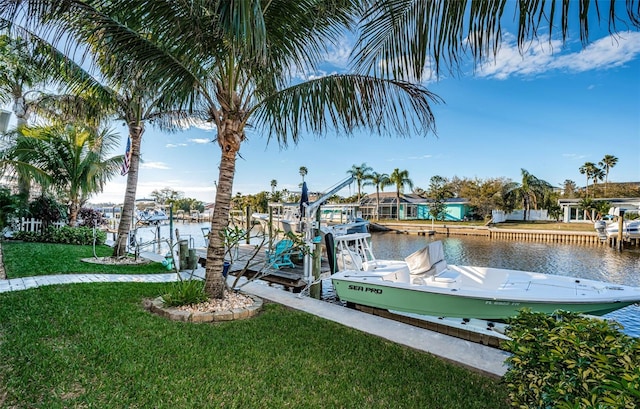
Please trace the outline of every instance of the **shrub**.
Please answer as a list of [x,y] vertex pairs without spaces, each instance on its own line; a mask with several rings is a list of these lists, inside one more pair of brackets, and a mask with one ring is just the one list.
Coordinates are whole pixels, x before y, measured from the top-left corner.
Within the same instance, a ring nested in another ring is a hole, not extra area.
[[97,227],[103,225],[105,221],[101,212],[97,210],[90,208],[81,208],[78,213],[78,218],[81,222],[77,226],[84,227]]
[[199,280],[182,280],[171,284],[168,289],[167,293],[161,296],[166,307],[189,305],[201,303],[207,301],[208,297],[204,288],[204,282]]
[[[44,229],[43,233],[19,231],[13,234],[13,239],[29,242],[40,242],[85,245],[94,245],[94,229],[86,227],[74,227],[64,226],[59,228],[53,227],[48,227]],[[95,230],[95,244],[100,245],[104,244],[106,240],[106,232],[99,230]]]
[[514,407],[527,408],[531,407],[542,408],[633,408],[640,400],[640,340],[623,334],[619,324],[566,312],[559,312],[554,316],[524,310],[516,317],[510,320],[507,335],[513,339],[504,343],[505,349],[513,354],[506,362],[510,366],[505,376],[511,402]]
[[65,207],[59,203],[52,197],[43,195],[33,200],[29,205],[29,212],[33,218],[42,220],[43,227],[47,227],[52,223],[62,220],[66,218],[66,211]]
[[20,202],[18,197],[11,194],[11,192],[8,188],[4,187],[0,187],[0,229],[8,225],[10,220],[16,215],[17,215],[20,208]]

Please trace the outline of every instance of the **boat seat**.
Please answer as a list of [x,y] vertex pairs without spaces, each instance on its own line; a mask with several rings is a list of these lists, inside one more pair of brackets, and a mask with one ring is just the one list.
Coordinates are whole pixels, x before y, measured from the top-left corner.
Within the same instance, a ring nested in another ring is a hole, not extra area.
[[441,241],[436,241],[404,258],[406,262],[411,274],[417,276],[431,276],[436,275],[447,269],[447,264],[444,258],[444,253]]

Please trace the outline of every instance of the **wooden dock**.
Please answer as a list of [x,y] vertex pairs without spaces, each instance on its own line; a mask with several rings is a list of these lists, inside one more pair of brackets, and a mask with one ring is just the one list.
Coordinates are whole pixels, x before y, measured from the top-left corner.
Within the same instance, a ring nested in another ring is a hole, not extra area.
[[[262,280],[271,284],[278,284],[283,286],[286,290],[298,293],[302,291],[307,285],[304,276],[303,260],[291,255],[291,258],[296,267],[290,267],[274,268],[269,266],[267,262],[265,249],[257,249],[252,245],[243,244],[238,246],[237,251],[234,251],[232,263],[229,272],[230,275],[236,276],[246,269],[244,275],[248,278],[253,278],[257,277]],[[329,266],[324,255],[321,267],[321,273],[329,273]],[[206,255],[202,253],[199,261],[202,266],[206,260]]]

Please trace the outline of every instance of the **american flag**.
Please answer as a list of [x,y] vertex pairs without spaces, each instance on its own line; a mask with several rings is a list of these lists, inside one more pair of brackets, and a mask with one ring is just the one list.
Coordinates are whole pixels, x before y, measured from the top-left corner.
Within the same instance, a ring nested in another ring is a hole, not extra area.
[[121,170],[121,175],[123,176],[127,174],[129,170],[131,157],[131,140],[130,136],[127,140],[126,150],[125,152],[124,159]]

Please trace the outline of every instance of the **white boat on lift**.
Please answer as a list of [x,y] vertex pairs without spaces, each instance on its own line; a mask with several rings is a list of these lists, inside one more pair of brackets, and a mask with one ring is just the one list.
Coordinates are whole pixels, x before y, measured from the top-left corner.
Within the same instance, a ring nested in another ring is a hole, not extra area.
[[[619,236],[620,226],[620,219],[609,222],[602,220],[597,221],[593,224],[595,229],[601,237],[616,238]],[[622,235],[623,239],[640,239],[640,219],[628,220],[622,219]],[[609,211],[609,215],[618,218],[624,218],[624,215],[633,212],[638,212],[638,210],[632,209],[624,209],[613,207]]]
[[136,216],[138,223],[142,224],[151,225],[156,225],[168,220],[169,218],[163,210],[154,208],[148,208],[138,212]]

